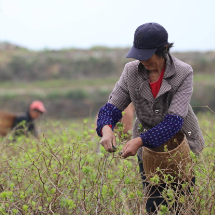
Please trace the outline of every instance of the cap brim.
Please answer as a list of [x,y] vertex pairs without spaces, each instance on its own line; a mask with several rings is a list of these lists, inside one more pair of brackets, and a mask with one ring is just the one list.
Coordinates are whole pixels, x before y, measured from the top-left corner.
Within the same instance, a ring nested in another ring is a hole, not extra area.
[[44,108],[40,108],[40,111],[43,113],[47,112],[46,111],[46,109]]
[[35,110],[37,110],[43,113],[47,112],[45,111],[47,110],[43,107],[38,107],[40,108],[35,108]]
[[131,58],[136,59],[142,61],[147,60],[152,57],[152,55],[156,52],[157,48],[151,49],[140,49],[136,48],[133,46],[128,53],[126,57],[127,58]]

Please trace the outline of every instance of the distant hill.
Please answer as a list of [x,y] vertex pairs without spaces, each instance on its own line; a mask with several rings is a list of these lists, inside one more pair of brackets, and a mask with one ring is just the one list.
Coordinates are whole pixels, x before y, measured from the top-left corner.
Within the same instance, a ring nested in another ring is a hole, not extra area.
[[[47,50],[34,51],[8,43],[0,43],[0,81],[31,81],[57,79],[76,79],[114,77],[119,77],[126,63],[132,60],[130,59],[126,59],[125,56],[129,49],[125,48],[126,49],[118,48],[113,49],[106,47],[95,47],[86,50],[78,49]],[[195,73],[210,74],[215,74],[215,52],[180,52],[176,53],[173,53],[173,55],[192,66]]]
[[[32,101],[38,99],[44,102],[48,110],[47,117],[54,118],[63,118],[84,117],[96,115],[101,106],[106,103],[110,93],[123,70],[125,64],[132,60],[125,57],[129,49],[123,49],[117,48],[113,49],[106,47],[94,47],[88,50],[76,49],[50,50],[33,51],[10,43],[0,43],[0,80],[1,84],[0,97],[0,109],[15,112],[15,113],[24,111]],[[194,90],[191,102],[192,106],[203,106],[207,105],[215,111],[215,101],[214,97],[215,91],[215,52],[178,52],[172,54],[176,57],[192,66],[194,70],[194,81],[193,86]],[[207,111],[207,108],[199,108],[195,107],[194,112]]]

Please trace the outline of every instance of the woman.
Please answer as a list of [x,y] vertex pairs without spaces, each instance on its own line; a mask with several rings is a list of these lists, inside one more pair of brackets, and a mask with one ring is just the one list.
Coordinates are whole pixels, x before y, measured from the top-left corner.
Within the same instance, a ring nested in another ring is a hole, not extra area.
[[[27,111],[27,112],[17,116],[15,119],[12,129],[15,129],[15,136],[17,136],[29,133],[29,132],[37,138],[38,138],[38,133],[36,129],[34,121],[37,119],[39,119],[46,111],[43,102],[36,100],[30,104],[30,105]],[[26,133],[24,128],[27,128],[27,133]],[[24,125],[22,124],[23,122],[24,124]]]
[[[195,153],[199,153],[204,145],[204,140],[198,124],[197,119],[190,105],[190,100],[193,90],[192,86],[193,76],[193,71],[191,66],[181,61],[169,54],[169,49],[174,45],[168,42],[168,34],[164,27],[156,23],[147,23],[138,27],[135,32],[133,46],[127,55],[127,58],[133,58],[137,60],[127,63],[120,78],[110,96],[107,104],[100,109],[97,124],[97,132],[99,136],[102,136],[101,143],[108,152],[113,152],[112,143],[116,147],[115,135],[114,137],[113,129],[116,123],[122,117],[121,112],[133,101],[137,117],[133,130],[133,139],[127,142],[124,147],[122,157],[126,158],[138,154],[138,159],[142,161],[142,146],[153,148],[163,144],[181,130],[186,134],[190,148]],[[148,212],[155,211],[154,201],[158,206],[162,201],[162,198],[156,198],[147,201],[146,208]],[[139,124],[142,125],[144,133],[138,131]],[[143,166],[140,162],[140,169],[143,173]]]

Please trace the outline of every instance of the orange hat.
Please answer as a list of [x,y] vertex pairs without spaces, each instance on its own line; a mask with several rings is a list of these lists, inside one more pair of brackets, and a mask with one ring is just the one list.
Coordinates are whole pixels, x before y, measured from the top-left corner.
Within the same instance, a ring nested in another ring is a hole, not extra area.
[[37,110],[43,113],[47,112],[46,111],[46,110],[43,103],[41,101],[35,100],[37,101],[33,101],[30,106],[29,109],[32,110]]

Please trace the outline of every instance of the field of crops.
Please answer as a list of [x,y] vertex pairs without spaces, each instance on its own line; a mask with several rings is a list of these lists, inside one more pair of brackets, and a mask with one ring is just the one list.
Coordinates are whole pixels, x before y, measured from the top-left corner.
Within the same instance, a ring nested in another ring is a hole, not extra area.
[[[144,194],[138,168],[136,156],[126,159],[122,159],[118,154],[125,141],[125,136],[116,131],[118,145],[119,149],[116,153],[108,154],[99,144],[99,139],[96,135],[94,126],[91,120],[87,119],[79,120],[74,121],[72,120],[62,121],[56,121],[44,122],[39,126],[41,131],[44,131],[39,141],[32,136],[26,137],[19,137],[15,142],[10,135],[1,140],[0,151],[1,154],[0,159],[0,214],[7,214],[116,214],[145,214],[145,202],[147,198]],[[160,209],[160,214],[174,214],[175,209],[173,206],[176,201],[182,205],[182,214],[215,214],[215,141],[215,114],[209,113],[205,114],[199,114],[198,118],[206,140],[206,147],[201,155],[197,158],[192,153],[196,178],[196,185],[192,190],[193,196],[177,196],[169,186],[164,194],[168,200],[168,206],[162,206]],[[152,184],[160,181],[152,180]],[[186,188],[186,184],[182,184]],[[193,209],[196,213],[192,213]]]

